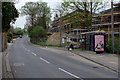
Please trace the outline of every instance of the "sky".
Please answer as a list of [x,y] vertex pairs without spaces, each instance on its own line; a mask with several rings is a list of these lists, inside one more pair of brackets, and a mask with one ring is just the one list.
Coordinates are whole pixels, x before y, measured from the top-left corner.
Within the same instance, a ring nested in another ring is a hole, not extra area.
[[[15,23],[14,25],[13,23],[14,28],[19,27],[23,29],[26,22],[26,16],[22,16],[20,15],[17,19]],[[20,12],[21,7],[25,5],[26,2],[34,2],[41,1],[39,0],[17,0],[19,1],[15,3],[15,5],[16,9]],[[58,5],[63,1],[61,0],[44,0],[45,1],[43,2],[47,2],[49,7],[52,9],[55,9],[57,6]],[[113,0],[114,2],[115,3],[120,1],[120,0]],[[109,4],[107,8],[110,8],[110,6]],[[53,13],[52,15],[52,20],[53,18]],[[107,0],[110,1],[112,0]],[[43,0],[41,0],[42,2]]]
[[[12,25],[16,28],[17,27],[19,27],[23,29],[26,22],[26,16],[22,16],[20,15],[17,19],[15,23],[15,24]],[[15,6],[18,11],[20,12],[22,11],[20,11],[21,7],[25,5],[25,3],[30,2],[36,2],[41,0],[18,0],[20,1],[16,2]],[[44,2],[47,2],[49,7],[52,9],[53,9],[62,1],[60,0],[44,0]],[[51,15],[53,16],[53,14]],[[52,18],[53,18],[54,17],[52,17]]]

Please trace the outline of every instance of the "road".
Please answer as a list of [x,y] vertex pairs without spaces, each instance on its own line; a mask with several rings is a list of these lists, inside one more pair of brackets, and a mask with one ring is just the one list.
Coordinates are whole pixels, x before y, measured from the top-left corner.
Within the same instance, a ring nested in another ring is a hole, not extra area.
[[11,68],[15,78],[78,78],[82,80],[84,78],[118,78],[117,73],[114,72],[101,66],[83,58],[67,51],[57,50],[44,48],[37,46],[32,45],[34,44],[29,43],[29,38],[26,36],[25,36],[22,38],[17,39],[13,45],[11,50],[9,54],[9,59]]

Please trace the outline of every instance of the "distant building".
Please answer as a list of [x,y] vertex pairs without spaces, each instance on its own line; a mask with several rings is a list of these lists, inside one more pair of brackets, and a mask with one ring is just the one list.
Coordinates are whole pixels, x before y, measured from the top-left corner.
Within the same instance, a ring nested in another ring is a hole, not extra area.
[[[109,9],[104,11],[103,11],[100,13],[101,15],[94,16],[94,20],[92,24],[94,24],[91,26],[96,27],[97,27],[98,30],[104,30],[106,32],[107,36],[107,40],[108,42],[111,37],[111,9]],[[114,20],[114,32],[115,36],[119,36],[118,35],[120,31],[120,2],[116,4],[113,5],[116,7],[113,8]]]
[[[73,12],[61,17],[61,18],[56,19],[52,22],[51,26],[52,25],[51,33],[52,32],[60,32],[60,28],[62,27],[62,32],[67,34],[67,38],[68,37],[72,38],[70,39],[76,42],[78,42],[80,39],[81,38],[80,35],[82,32],[87,32],[89,28],[90,24],[90,22],[86,22],[88,23],[86,25],[84,11],[82,10],[75,10],[77,11],[73,11]],[[85,12],[89,15],[88,13],[90,12]]]

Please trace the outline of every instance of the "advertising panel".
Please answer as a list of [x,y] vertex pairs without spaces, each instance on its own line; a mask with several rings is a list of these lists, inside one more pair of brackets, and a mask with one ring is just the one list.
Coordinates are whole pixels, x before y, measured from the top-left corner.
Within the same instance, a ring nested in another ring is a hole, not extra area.
[[104,35],[95,35],[95,51],[104,51]]

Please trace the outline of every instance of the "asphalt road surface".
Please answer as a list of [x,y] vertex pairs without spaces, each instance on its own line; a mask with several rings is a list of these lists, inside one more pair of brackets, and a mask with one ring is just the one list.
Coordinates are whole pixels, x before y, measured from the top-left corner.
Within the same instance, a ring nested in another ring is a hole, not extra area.
[[9,59],[11,68],[15,78],[78,78],[82,80],[82,78],[118,78],[117,73],[114,72],[101,66],[96,64],[81,57],[73,54],[67,51],[58,50],[43,48],[36,46],[35,46],[30,43],[29,44],[29,40],[28,36],[25,36],[22,38],[17,39],[13,45],[11,50],[9,54]]

